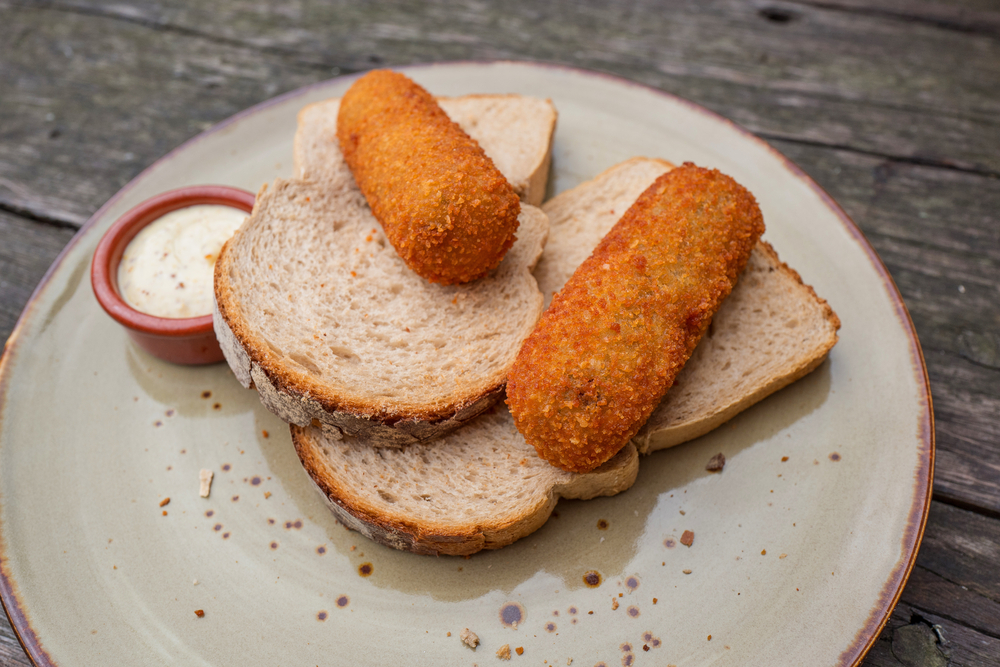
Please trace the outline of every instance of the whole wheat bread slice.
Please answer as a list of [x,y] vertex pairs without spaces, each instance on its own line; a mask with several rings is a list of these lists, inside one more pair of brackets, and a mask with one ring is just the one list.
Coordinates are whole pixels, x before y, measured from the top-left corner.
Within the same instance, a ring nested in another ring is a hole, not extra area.
[[[470,95],[456,98],[436,98],[439,104],[452,120],[477,141],[508,181],[523,202],[536,206],[540,204],[544,196],[551,159],[551,145],[558,113],[550,100],[518,95]],[[342,156],[336,137],[337,116],[340,102],[339,97],[307,105],[299,112],[293,152],[295,177],[323,182],[338,182],[351,174]]]
[[374,540],[395,548],[426,554],[467,555],[485,549],[501,548],[538,529],[548,518],[560,497],[585,499],[618,493],[633,485],[638,471],[638,454],[631,443],[601,467],[585,475],[566,472],[543,461],[517,431],[506,405],[497,404],[468,424],[434,442],[411,445],[401,449],[376,449],[363,439],[349,438],[338,440],[325,437],[318,428],[291,426],[292,439],[302,464],[340,522]]
[[321,425],[333,438],[345,434],[366,436],[373,445],[396,446],[432,439],[475,416],[501,397],[507,373],[522,340],[530,333],[542,310],[542,297],[530,272],[540,255],[548,232],[548,218],[536,207],[522,205],[517,240],[498,267],[480,280],[457,286],[432,285],[408,269],[388,242],[353,182],[327,183],[279,179],[259,192],[252,214],[221,252],[215,271],[215,330],[228,362],[242,385],[256,388],[264,405],[288,423]]
[[[317,429],[292,427],[292,440],[307,472],[338,518],[348,526],[383,544],[418,552],[465,555],[487,548],[499,548],[537,530],[548,518],[559,497],[586,498],[619,493],[632,485],[637,472],[637,449],[646,453],[697,437],[818,366],[835,343],[839,320],[827,304],[777,257],[768,244],[758,245],[736,287],[715,317],[711,335],[706,336],[657,410],[633,442],[597,470],[583,474],[568,473],[544,462],[517,432],[505,404],[499,406],[435,443],[398,450],[373,450],[367,441],[354,439],[332,440]],[[551,225],[549,241],[535,273],[548,301],[631,203],[655,178],[672,166],[664,161],[634,158],[545,203]]]
[[[547,235],[547,219],[535,206],[523,205],[516,242],[499,267],[484,278],[464,286],[431,286],[410,271],[392,249],[358,189],[336,141],[337,98],[302,108],[293,147],[296,178],[260,192],[253,214],[221,254],[216,270],[215,329],[226,357],[242,385],[257,389],[263,404],[289,423],[319,425],[331,438],[346,434],[364,436],[378,446],[398,446],[434,439],[474,417],[501,397],[508,367],[541,312],[541,296],[530,273],[540,254]],[[473,137],[483,141],[484,150],[527,199],[539,200],[544,192],[556,115],[550,101],[512,95],[442,98],[442,105]]]

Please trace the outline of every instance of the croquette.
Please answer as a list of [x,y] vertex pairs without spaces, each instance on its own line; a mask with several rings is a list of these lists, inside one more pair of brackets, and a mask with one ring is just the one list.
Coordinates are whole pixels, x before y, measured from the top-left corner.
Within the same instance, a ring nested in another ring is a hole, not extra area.
[[520,351],[508,379],[507,400],[518,429],[544,460],[571,472],[587,472],[607,461],[633,437],[664,395],[706,331],[716,310],[733,288],[765,226],[754,196],[727,175],[686,163],[658,178],[635,202],[559,292]]
[[360,189],[396,251],[413,271],[433,283],[456,284],[475,280],[496,267],[515,240],[520,203],[510,184],[476,142],[452,121],[427,91],[402,74],[386,70],[375,70],[358,79],[342,98],[337,123],[337,136],[345,158]]

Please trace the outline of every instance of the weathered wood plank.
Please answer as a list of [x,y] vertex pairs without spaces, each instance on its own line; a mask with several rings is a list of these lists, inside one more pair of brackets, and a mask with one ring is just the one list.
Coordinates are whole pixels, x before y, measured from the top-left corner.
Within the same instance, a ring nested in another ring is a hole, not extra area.
[[[919,566],[949,583],[964,588],[971,595],[979,596],[984,602],[968,609],[960,609],[957,604],[951,614],[945,608],[933,607],[938,614],[946,615],[1000,638],[1000,614],[990,614],[980,617],[978,610],[997,609],[1000,604],[1000,520],[983,516],[977,513],[935,502],[932,506],[928,522],[928,530],[925,534],[917,562]],[[916,604],[918,598],[908,598]]]
[[149,164],[191,136],[254,103],[330,75],[330,71],[292,62],[278,55],[269,56],[251,48],[235,47],[122,22],[32,8],[0,8],[0,119],[0,205],[80,225],[117,190]]
[[932,506],[916,566],[901,597],[902,601],[912,607],[950,620],[976,632],[1000,640],[1000,520],[989,518],[940,503],[934,502]]
[[882,17],[856,18],[842,11],[797,5],[794,19],[780,24],[762,17],[757,6],[731,0],[692,4],[666,11],[645,5],[555,2],[542,5],[524,0],[492,9],[479,5],[427,3],[417,12],[407,3],[302,3],[275,9],[255,3],[225,2],[202,7],[182,2],[107,6],[84,2],[23,6],[0,1],[0,37],[6,66],[0,70],[0,115],[6,119],[0,138],[0,203],[78,224],[142,167],[199,130],[255,102],[345,69],[424,61],[471,58],[529,58],[607,70],[671,91],[710,107],[763,134],[999,173],[1000,102],[994,92],[1000,77],[1000,40]]
[[32,663],[22,649],[8,621],[6,615],[0,614],[0,665],[7,667],[32,667]]
[[864,662],[867,667],[930,665],[966,665],[995,665],[1000,658],[1000,521],[935,502],[932,506],[924,538],[915,568],[890,620]]
[[864,667],[949,667],[950,650],[941,644],[937,634],[929,622],[924,620],[903,602],[897,606],[882,632],[862,663]]
[[[728,0],[663,7],[654,4],[559,1],[540,4],[524,0],[487,9],[471,3],[424,3],[418,11],[405,1],[358,4],[305,3],[288,12],[278,13],[252,2],[228,2],[212,11],[224,36],[314,54],[326,62],[341,63],[343,53],[370,53],[389,63],[483,55],[484,46],[500,57],[535,58],[609,70],[667,89],[717,109],[759,131],[839,143],[855,142],[896,155],[915,155],[976,165],[985,160],[996,166],[987,149],[968,147],[981,157],[957,156],[973,122],[976,130],[1000,131],[994,114],[1000,107],[989,83],[1000,77],[1000,43],[987,36],[977,37],[886,16],[859,17],[818,7],[793,7],[791,21],[771,22],[760,10],[762,4]],[[164,25],[199,26],[206,17],[204,8],[176,1],[143,6],[143,15]],[[74,0],[78,6],[86,6],[89,0]]]
[[[1000,183],[982,174],[1000,174],[1000,47],[996,3],[988,0],[944,4],[919,0],[826,0],[685,3],[511,2],[498,7],[469,2],[288,3],[269,5],[241,0],[198,5],[187,0],[104,5],[87,0],[26,6],[0,1],[0,206],[78,224],[142,168],[193,134],[252,103],[342,71],[387,64],[474,58],[536,59],[605,70],[677,93],[734,119],[770,139],[829,190],[870,236],[904,295],[927,355],[938,429],[937,497],[1000,515]],[[996,664],[1000,659],[998,632],[1000,520],[935,503],[916,570],[888,627],[869,655],[866,665],[947,664]],[[0,340],[4,340],[34,285],[73,231],[0,212]],[[0,622],[0,664],[29,665],[3,618]]]
[[0,300],[0,340],[5,342],[34,289],[54,259],[74,234],[73,229],[34,221],[0,211]]
[[891,17],[907,21],[919,21],[943,28],[969,33],[986,33],[1000,36],[1000,12],[992,0],[964,0],[960,2],[943,3],[918,0],[790,0],[790,2],[852,12],[867,16]]

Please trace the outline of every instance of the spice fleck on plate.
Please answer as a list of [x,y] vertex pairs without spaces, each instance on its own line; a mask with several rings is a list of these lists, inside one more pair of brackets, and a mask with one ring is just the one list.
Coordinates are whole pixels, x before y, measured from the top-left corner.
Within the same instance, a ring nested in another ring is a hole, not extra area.
[[526,618],[526,614],[523,606],[516,602],[509,602],[502,607],[499,614],[502,624],[506,626],[516,628],[518,624],[523,622]]

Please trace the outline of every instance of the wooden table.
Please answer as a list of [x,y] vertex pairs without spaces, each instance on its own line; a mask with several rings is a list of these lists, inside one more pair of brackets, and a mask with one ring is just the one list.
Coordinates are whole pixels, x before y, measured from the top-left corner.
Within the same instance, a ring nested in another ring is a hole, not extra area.
[[[611,72],[688,98],[746,126],[800,165],[845,208],[874,244],[903,294],[922,343],[932,386],[937,437],[934,501],[916,566],[888,625],[864,665],[1000,665],[1000,5],[989,0],[854,0],[634,2],[508,0],[504,3],[424,1],[416,11],[408,2],[280,2],[167,0],[103,5],[95,0],[0,1],[0,339],[5,340],[43,272],[79,227],[99,206],[147,165],[194,134],[257,102],[312,82],[377,66],[460,59],[531,59]],[[30,665],[5,619],[0,622],[0,665]]]

